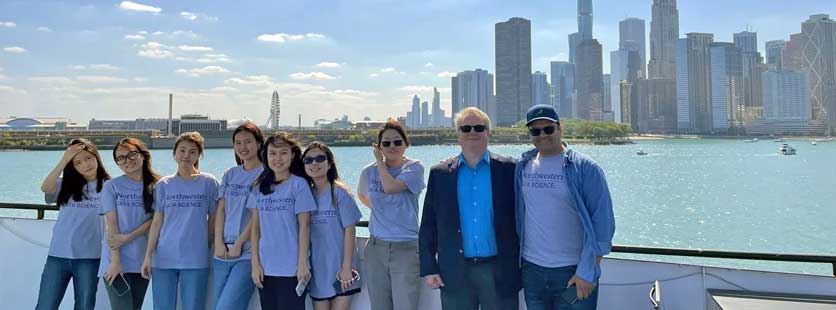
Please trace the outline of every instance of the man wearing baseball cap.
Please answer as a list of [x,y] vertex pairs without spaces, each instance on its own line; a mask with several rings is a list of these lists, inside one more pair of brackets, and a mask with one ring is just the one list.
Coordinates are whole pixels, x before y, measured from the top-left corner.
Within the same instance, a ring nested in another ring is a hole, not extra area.
[[521,263],[524,294],[527,309],[597,309],[597,284],[601,274],[600,263],[601,258],[610,252],[615,228],[611,197],[602,169],[590,158],[574,150],[561,140],[563,131],[557,111],[549,105],[535,105],[528,110],[526,125],[535,148],[523,154],[515,168],[516,227],[521,245]]

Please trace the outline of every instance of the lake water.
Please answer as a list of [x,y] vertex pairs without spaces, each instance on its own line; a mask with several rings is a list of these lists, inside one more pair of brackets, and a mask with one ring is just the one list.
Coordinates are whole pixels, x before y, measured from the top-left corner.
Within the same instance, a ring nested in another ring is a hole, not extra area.
[[[836,254],[836,156],[836,142],[823,143],[813,146],[807,141],[787,141],[798,150],[798,156],[777,155],[779,144],[766,141],[747,143],[737,140],[649,140],[626,146],[577,145],[573,147],[595,159],[606,172],[614,203],[616,222],[615,244],[664,247],[714,249],[721,250],[815,254]],[[0,182],[0,202],[44,203],[38,186],[60,157],[61,151],[37,152],[0,152],[0,170],[5,175]],[[821,265],[652,257],[659,260],[819,274],[831,274],[830,266]],[[371,149],[366,147],[339,147],[334,149],[342,179],[355,188],[362,168],[373,160]],[[224,170],[234,164],[233,151],[229,149],[208,149],[200,163],[203,170],[220,178]],[[409,148],[406,155],[423,161],[427,167],[459,152],[457,146],[421,146]],[[162,174],[174,173],[176,166],[169,150],[153,150],[155,168]],[[499,145],[490,147],[493,152],[517,157],[529,147],[524,145]],[[111,158],[110,150],[106,150],[103,157],[109,172],[115,177],[122,174]],[[33,217],[35,212],[0,210],[0,216]],[[613,256],[648,259],[648,256],[616,254]],[[634,153],[640,149],[650,154],[641,157]],[[370,210],[362,208],[366,220]],[[54,218],[56,213],[48,212],[47,217]]]

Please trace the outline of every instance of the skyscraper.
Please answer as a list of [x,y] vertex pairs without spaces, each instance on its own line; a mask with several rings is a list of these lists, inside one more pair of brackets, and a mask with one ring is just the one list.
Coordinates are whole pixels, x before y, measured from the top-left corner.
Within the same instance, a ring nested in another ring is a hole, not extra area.
[[577,47],[581,40],[580,38],[580,34],[576,32],[569,35],[568,38],[569,50],[570,48],[569,61],[570,63],[575,64],[576,62]]
[[425,128],[430,126],[430,115],[429,104],[426,100],[421,103],[421,116],[420,127],[421,127]]
[[808,86],[810,90],[810,95],[812,118],[818,120],[829,121],[832,126],[836,126],[836,45],[834,41],[836,33],[836,21],[832,20],[827,14],[810,15],[808,20],[802,23],[803,45],[803,64],[802,69],[808,71]]
[[516,17],[495,25],[496,88],[497,112],[496,127],[510,127],[525,118],[525,113],[532,103],[531,96],[531,22],[526,19]]
[[497,119],[496,107],[494,93],[494,76],[487,71],[479,69],[460,72],[454,77],[452,77],[452,114],[454,115],[463,109],[469,107],[476,107],[485,112],[493,120]]
[[773,70],[768,70],[762,75],[763,88],[763,117],[768,120],[810,121],[811,117],[811,111],[809,97],[809,91],[807,83],[808,79],[808,75],[804,72]]
[[[757,33],[746,31],[733,34],[734,44],[740,51],[742,59],[743,81],[743,91],[742,98],[744,107],[740,115],[734,115],[741,118],[737,120],[752,119],[760,116],[758,112],[762,108],[761,91],[761,74],[763,67],[761,64],[763,63],[761,55],[757,50]],[[743,117],[748,114],[750,117]]]
[[[706,133],[710,132],[712,127],[711,115],[711,86],[709,46],[713,41],[713,34],[707,33],[688,33],[686,38],[679,40],[678,45],[677,74],[681,76],[677,80],[677,117],[678,129],[689,132]],[[687,74],[687,78],[683,78],[682,74]],[[687,116],[687,121],[681,118]]]
[[611,69],[610,88],[610,97],[613,114],[613,120],[616,122],[628,122],[629,117],[625,118],[621,115],[628,112],[622,111],[621,94],[622,89],[621,86],[622,81],[626,81],[630,83],[629,87],[633,87],[637,79],[642,77],[643,68],[641,64],[641,58],[638,51],[624,49],[620,49],[612,52],[610,58],[611,62],[610,71]]
[[574,64],[562,61],[554,61],[550,63],[551,67],[551,85],[554,92],[553,96],[555,99],[555,107],[562,118],[573,118],[572,104],[574,85],[574,74],[575,76]]
[[619,22],[619,50],[628,50],[637,51],[640,56],[641,69],[642,77],[647,77],[645,68],[647,63],[646,52],[645,33],[645,22],[643,19],[635,18],[628,18]]
[[443,127],[449,124],[445,124],[444,118],[445,118],[444,114],[444,110],[441,109],[440,104],[440,95],[436,87],[433,87],[432,111],[432,117],[431,115],[432,120],[430,126],[435,127]]
[[678,11],[676,5],[676,0],[653,0],[652,9],[652,17],[650,29],[650,59],[648,65],[648,77],[651,79],[674,79],[676,60],[676,44],[679,34],[679,30]]
[[270,123],[272,129],[278,129],[280,125],[279,126],[280,112],[280,100],[278,92],[275,89],[272,95],[270,113],[269,119]]
[[578,26],[578,32],[580,41],[591,39],[593,38],[593,9],[592,0],[577,0],[577,12],[578,16],[577,20]]
[[411,117],[408,117],[407,126],[413,128],[417,128],[421,126],[421,117],[420,98],[415,94],[412,100]]
[[783,70],[782,62],[784,51],[786,45],[786,41],[782,40],[774,40],[765,42],[766,62],[770,70]]
[[757,33],[753,32],[745,31],[733,34],[733,39],[734,45],[740,49],[741,53],[757,53]]
[[532,105],[545,104],[550,104],[549,98],[550,88],[547,77],[546,73],[538,71],[532,74]]
[[726,132],[731,128],[742,126],[744,107],[743,99],[744,89],[743,59],[741,49],[732,43],[716,42],[709,45],[711,76],[711,97],[712,131]]
[[614,120],[614,115],[611,94],[612,96],[611,83],[611,74],[604,74],[602,77],[602,92],[601,90],[602,98],[602,121],[613,122]]
[[603,72],[602,61],[602,47],[600,43],[594,39],[585,40],[578,46],[578,50],[575,79],[577,92],[577,104],[578,110],[576,114],[578,118],[587,120],[602,121],[603,106],[602,89]]

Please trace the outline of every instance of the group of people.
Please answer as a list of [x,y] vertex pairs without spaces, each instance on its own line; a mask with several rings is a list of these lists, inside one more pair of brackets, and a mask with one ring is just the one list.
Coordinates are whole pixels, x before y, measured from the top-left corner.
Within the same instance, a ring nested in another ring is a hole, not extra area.
[[[163,177],[153,170],[150,149],[140,140],[126,137],[115,146],[112,157],[124,175],[111,179],[95,145],[84,139],[74,139],[41,186],[48,203],[57,203],[60,207],[42,277],[36,309],[58,309],[70,279],[74,284],[75,309],[93,309],[99,278],[104,282],[112,309],[140,309],[151,280],[154,309],[175,309],[179,297],[183,309],[205,309],[208,291],[217,309],[246,309],[256,288],[263,309],[304,309],[308,293],[316,309],[349,309],[352,296],[360,292],[361,273],[373,310],[396,309],[417,310],[421,282],[440,291],[442,309],[517,309],[519,290],[523,289],[527,309],[596,309],[601,257],[609,253],[614,230],[612,204],[604,174],[599,166],[561,141],[560,118],[552,107],[540,104],[527,111],[527,125],[534,148],[517,160],[487,151],[492,125],[487,115],[476,108],[465,108],[454,118],[462,153],[433,166],[425,185],[423,162],[404,156],[410,144],[405,128],[391,120],[380,129],[372,150],[374,162],[363,169],[355,195],[370,211],[369,234],[360,268],[354,228],[362,217],[351,189],[341,181],[333,152],[322,142],[312,142],[304,148],[284,131],[266,138],[254,123],[245,123],[232,131],[236,166],[228,169],[220,180],[198,169],[205,143],[198,132],[182,133],[175,142],[173,156],[178,168],[175,174]],[[419,195],[427,188],[419,222]]]

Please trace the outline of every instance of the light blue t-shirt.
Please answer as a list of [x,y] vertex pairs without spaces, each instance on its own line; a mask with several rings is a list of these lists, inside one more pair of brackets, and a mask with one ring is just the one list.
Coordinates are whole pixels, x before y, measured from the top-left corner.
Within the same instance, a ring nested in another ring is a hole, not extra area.
[[202,172],[192,180],[184,179],[175,174],[161,178],[155,186],[155,210],[165,216],[151,265],[156,268],[177,269],[189,269],[208,268],[210,257],[208,239],[208,215],[215,212],[217,204],[217,192],[219,184],[216,178],[210,174]]
[[[146,213],[143,200],[143,181],[135,181],[124,175],[113,179],[105,184],[101,194],[101,214],[105,215],[111,212],[116,212],[119,234],[129,234],[152,218],[153,213]],[[139,273],[147,245],[147,233],[124,244],[120,247],[120,260],[123,272],[128,273]],[[101,245],[101,262],[98,274],[102,278],[110,263],[110,249],[105,238]],[[106,223],[104,232],[106,236],[107,228]],[[102,219],[107,223],[106,219]]]
[[[250,220],[251,216],[250,211],[246,209],[246,202],[253,184],[263,170],[263,166],[259,166],[249,171],[245,170],[243,164],[229,169],[224,174],[220,186],[217,199],[224,199],[224,210],[225,215],[224,222],[224,233],[223,238],[224,243],[231,247],[239,237]],[[250,241],[243,243],[241,256],[235,259],[229,260],[216,257],[216,259],[227,261],[234,261],[246,259],[251,259],[251,254]]]
[[316,207],[312,192],[306,180],[293,174],[288,179],[278,184],[273,185],[273,193],[264,196],[255,186],[247,204],[247,208],[258,210],[260,235],[259,244],[259,257],[265,275],[287,277],[296,276],[298,252],[298,227],[297,214],[314,211]]
[[[102,228],[99,215],[100,193],[96,192],[97,181],[91,181],[86,184],[83,190],[83,197],[82,201],[75,201],[71,196],[67,203],[60,206],[58,217],[53,227],[53,232],[48,253],[49,256],[72,259],[97,259],[101,257]],[[55,193],[45,195],[45,202],[51,204],[56,202],[61,186],[62,180],[58,179]]]
[[[312,213],[311,222],[311,264],[313,275],[311,283],[309,287],[311,296],[315,298],[329,298],[335,296],[337,292],[333,286],[342,263],[344,246],[344,228],[357,223],[362,216],[353,196],[341,187],[335,186],[332,199],[330,187],[326,188],[316,197],[317,209]],[[336,201],[337,208],[334,207],[333,201]],[[353,258],[357,260],[357,254]]]
[[522,257],[528,261],[541,266],[551,268],[577,265],[580,259],[584,236],[584,230],[573,198],[565,174],[563,154],[546,158],[536,157],[525,165],[521,185],[522,193],[525,204],[524,229],[524,246],[522,250]]
[[358,192],[362,194],[369,199],[372,205],[370,218],[369,229],[371,236],[386,241],[409,241],[418,239],[418,198],[421,192],[425,188],[424,177],[424,169],[420,161],[407,159],[401,166],[387,169],[391,176],[407,185],[407,190],[394,194],[386,194],[383,189],[376,163],[371,164],[364,168],[360,177]]

